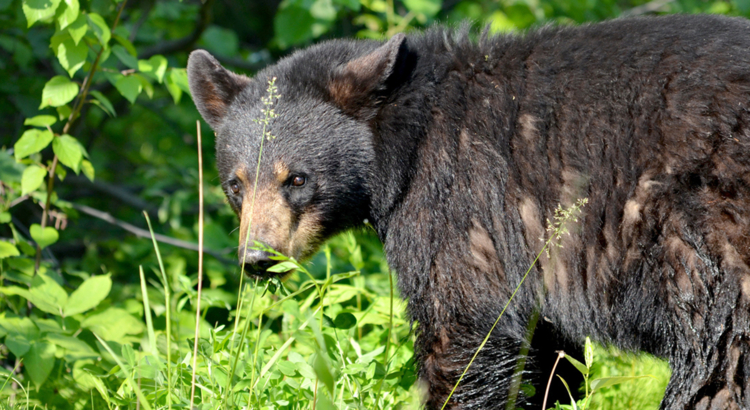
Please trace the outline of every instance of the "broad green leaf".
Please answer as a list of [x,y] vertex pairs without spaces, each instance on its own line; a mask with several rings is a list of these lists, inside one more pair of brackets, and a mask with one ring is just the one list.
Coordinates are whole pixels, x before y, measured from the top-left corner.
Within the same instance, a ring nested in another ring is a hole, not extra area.
[[357,322],[356,317],[352,314],[348,312],[344,312],[337,315],[337,316],[334,322],[335,327],[341,329],[349,329],[355,326]]
[[88,47],[84,42],[76,43],[68,32],[64,32],[53,36],[51,43],[51,47],[56,55],[60,64],[68,73],[72,77],[85,63],[88,52]]
[[65,316],[73,315],[84,312],[97,306],[109,294],[112,284],[109,274],[105,275],[95,276],[86,280],[69,296],[68,301],[63,310]]
[[442,6],[442,0],[404,0],[403,2],[407,9],[415,13],[419,14],[423,14],[429,17],[433,17],[441,10]]
[[64,11],[59,15],[58,20],[60,30],[64,29],[78,18],[80,9],[78,0],[65,0]]
[[54,116],[48,115],[39,115],[31,118],[27,118],[24,122],[24,125],[40,127],[45,128],[54,124],[58,121]]
[[109,27],[103,18],[98,14],[94,13],[87,14],[89,26],[99,40],[101,45],[106,47],[107,44],[110,39],[111,35]]
[[10,155],[9,150],[0,150],[0,180],[7,183],[20,183],[23,172],[25,170],[26,166],[18,162]]
[[35,22],[53,17],[60,3],[60,0],[23,0],[22,7],[24,14],[27,20],[27,27],[31,27]]
[[96,104],[105,111],[109,115],[113,117],[117,115],[116,114],[114,108],[109,99],[100,92],[96,90],[93,90],[88,93],[96,99],[92,102],[96,101],[100,104]]
[[315,357],[313,367],[317,376],[324,384],[327,388],[332,395],[334,384],[334,378],[329,365],[323,356],[321,356],[325,353],[319,352]]
[[57,333],[50,333],[45,336],[50,342],[56,345],[56,357],[63,359],[69,362],[74,362],[77,360],[94,359],[98,357],[98,353],[84,341],[77,338]]
[[71,117],[70,116],[72,112],[72,109],[67,105],[63,105],[61,106],[56,108],[58,115],[59,120],[66,120]]
[[313,17],[317,19],[331,21],[335,20],[337,12],[331,0],[317,0],[310,6],[310,13]]
[[584,364],[577,360],[573,358],[569,355],[565,354],[565,358],[572,364],[576,367],[576,369],[584,375],[588,375],[589,373],[589,368],[587,368]]
[[82,146],[79,143],[74,137],[67,135],[63,135],[54,139],[52,144],[54,153],[58,156],[59,161],[73,170],[77,175],[80,171],[80,167],[83,156]]
[[35,324],[28,318],[0,318],[0,325],[6,333],[6,338],[4,343],[13,354],[18,357],[24,356],[29,350],[33,341],[39,338],[39,332]]
[[9,242],[5,241],[0,241],[0,260],[5,258],[15,256],[20,256],[18,249],[14,245]]
[[142,85],[140,80],[132,75],[130,76],[122,76],[115,82],[115,86],[118,91],[127,99],[133,104],[140,93],[142,89]]
[[24,170],[21,181],[22,191],[22,195],[26,195],[34,191],[39,188],[42,184],[46,175],[47,175],[47,170],[37,165],[31,165]]
[[118,308],[107,308],[109,309],[95,315],[86,317],[81,323],[81,327],[89,329],[99,335],[106,340],[108,340],[120,342],[125,335],[136,334],[141,333],[144,329],[142,322],[131,315],[125,310]]
[[123,46],[119,45],[114,45],[111,49],[111,51],[123,64],[129,68],[134,69],[139,69],[139,63],[136,57],[130,54]]
[[[64,289],[53,279],[45,275],[39,274],[34,277],[29,291],[31,296],[30,300],[36,307],[45,312],[60,316],[63,308],[66,305],[68,297]],[[40,225],[32,225],[32,237],[34,236],[33,232],[34,226]]]
[[75,44],[79,44],[81,39],[83,38],[88,30],[87,17],[83,14],[79,14],[75,21],[70,24],[67,28],[68,31]]
[[48,246],[54,243],[59,239],[59,235],[56,229],[52,227],[47,227],[43,228],[38,224],[33,224],[30,229],[30,233],[34,241],[43,249]]
[[0,224],[5,223],[9,223],[11,220],[12,219],[10,213],[8,212],[0,212]]
[[147,60],[138,60],[138,70],[142,72],[152,74],[156,78],[159,83],[162,83],[166,72],[167,66],[167,59],[160,55],[155,55]]
[[648,378],[653,376],[647,375],[642,376],[632,376],[610,377],[601,378],[591,381],[590,386],[592,391],[608,387],[630,381],[643,378]]
[[[48,130],[30,129],[25,132],[14,145],[14,153],[16,160],[20,160],[30,155],[38,152],[47,147],[54,137],[54,135]],[[43,116],[47,118],[51,116]]]
[[79,89],[78,85],[72,82],[67,78],[63,76],[55,76],[46,83],[42,92],[42,102],[39,109],[49,106],[54,107],[58,107],[68,103],[74,99],[78,93]]
[[48,377],[54,365],[55,359],[55,345],[42,340],[32,343],[31,348],[24,357],[24,366],[31,380],[39,387]]
[[87,160],[82,160],[81,165],[81,170],[86,177],[92,182],[94,181],[95,177],[95,170],[91,162]]

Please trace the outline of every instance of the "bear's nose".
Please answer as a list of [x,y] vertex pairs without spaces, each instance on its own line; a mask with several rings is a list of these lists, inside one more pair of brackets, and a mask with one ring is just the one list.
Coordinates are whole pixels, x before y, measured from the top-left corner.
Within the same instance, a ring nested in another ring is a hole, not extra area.
[[244,263],[245,273],[251,275],[265,276],[267,269],[274,265],[276,262],[270,259],[271,254],[267,252],[255,249],[248,249],[243,257],[241,252],[239,256],[239,262]]

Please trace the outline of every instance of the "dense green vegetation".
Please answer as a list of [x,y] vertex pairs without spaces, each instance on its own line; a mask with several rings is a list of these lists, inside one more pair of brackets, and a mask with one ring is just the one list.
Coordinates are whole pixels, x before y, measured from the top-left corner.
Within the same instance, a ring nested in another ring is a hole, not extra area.
[[[336,238],[284,283],[250,283],[240,275],[235,259],[237,221],[218,189],[210,128],[202,124],[202,144],[197,145],[196,121],[200,118],[189,97],[184,69],[188,52],[199,47],[213,52],[228,68],[250,74],[297,48],[335,36],[378,38],[439,23],[456,24],[466,20],[497,32],[521,30],[551,22],[574,24],[626,15],[675,12],[750,15],[750,1],[480,0],[230,0],[222,2],[130,0],[0,0],[0,233],[0,408],[184,408],[190,404],[193,385],[199,408],[418,408],[419,396],[412,357],[413,333],[379,243],[371,232],[348,233]],[[656,377],[607,387],[592,397],[589,409],[656,409],[669,373],[664,363],[597,347],[591,378],[650,374]],[[196,384],[192,382],[199,264],[197,249],[200,226],[204,233],[203,287],[200,302]],[[205,217],[199,221],[199,148],[203,153]],[[150,218],[159,246],[153,244],[146,218]]]

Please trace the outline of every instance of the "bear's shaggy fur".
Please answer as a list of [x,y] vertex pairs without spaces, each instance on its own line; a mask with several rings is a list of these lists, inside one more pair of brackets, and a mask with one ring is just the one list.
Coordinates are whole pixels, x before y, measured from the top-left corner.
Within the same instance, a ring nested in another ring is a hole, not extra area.
[[[549,27],[519,35],[483,36],[474,42],[470,33],[435,28],[423,35],[397,35],[385,44],[371,41],[330,41],[293,54],[250,79],[227,72],[206,51],[193,52],[188,65],[189,81],[198,109],[217,133],[217,162],[229,201],[243,221],[242,232],[296,258],[309,257],[328,236],[368,220],[376,228],[418,331],[416,347],[421,378],[427,386],[427,408],[438,409],[547,237],[546,227],[559,203],[565,208],[584,196],[589,201],[561,247],[542,257],[451,400],[451,408],[474,409],[505,408],[513,372],[535,309],[566,338],[581,344],[585,336],[626,349],[646,351],[669,360],[673,373],[662,404],[663,409],[750,409],[750,25],[747,20],[708,16],[674,16],[644,19],[626,19],[577,27]],[[276,76],[281,96],[270,130],[277,138],[265,144],[255,208],[249,207],[261,132],[257,123],[268,79]],[[240,256],[261,275],[268,255],[240,246]]]

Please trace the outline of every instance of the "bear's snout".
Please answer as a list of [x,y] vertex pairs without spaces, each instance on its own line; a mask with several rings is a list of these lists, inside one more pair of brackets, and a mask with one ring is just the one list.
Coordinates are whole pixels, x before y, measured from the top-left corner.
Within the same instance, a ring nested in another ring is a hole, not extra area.
[[244,264],[244,273],[250,276],[257,276],[263,278],[269,276],[267,270],[276,263],[270,258],[272,254],[268,252],[253,248],[249,246],[246,248],[241,245],[238,255],[240,265]]

